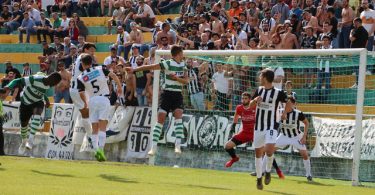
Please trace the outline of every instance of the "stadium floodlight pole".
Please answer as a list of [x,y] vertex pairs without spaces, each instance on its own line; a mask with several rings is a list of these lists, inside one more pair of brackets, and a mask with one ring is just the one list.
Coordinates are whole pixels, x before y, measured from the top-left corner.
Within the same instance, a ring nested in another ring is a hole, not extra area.
[[365,78],[367,62],[367,50],[363,48],[361,52],[360,50],[359,68],[358,87],[357,94],[356,117],[355,123],[354,144],[353,154],[352,175],[352,186],[356,186],[360,185],[359,176],[360,161],[361,157],[362,134],[362,130],[363,108],[364,103],[365,83]]

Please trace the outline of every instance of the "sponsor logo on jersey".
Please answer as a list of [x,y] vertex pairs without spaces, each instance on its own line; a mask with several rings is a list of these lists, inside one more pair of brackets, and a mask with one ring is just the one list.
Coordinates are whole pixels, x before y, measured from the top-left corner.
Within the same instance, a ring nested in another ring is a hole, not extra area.
[[94,79],[100,76],[100,74],[99,70],[95,70],[95,71],[90,72],[87,74],[83,76],[83,81],[86,82]]

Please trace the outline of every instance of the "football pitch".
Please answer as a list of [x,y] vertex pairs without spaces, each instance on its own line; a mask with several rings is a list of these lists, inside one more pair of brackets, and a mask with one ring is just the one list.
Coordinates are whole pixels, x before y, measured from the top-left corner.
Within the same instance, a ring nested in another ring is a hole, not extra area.
[[305,195],[311,194],[318,195],[328,194],[331,195],[338,195],[375,194],[375,188],[357,187],[352,187],[350,181],[344,181],[325,179],[320,179],[314,178],[314,183],[307,183],[306,178],[287,176],[285,180],[281,180],[276,177],[272,177],[272,181],[270,185],[264,186],[264,190],[260,191],[256,189],[256,179],[247,173],[199,169],[181,168],[163,167],[111,162],[100,163],[92,161],[60,161],[43,159],[15,157],[0,157],[0,194],[84,194],[140,194],[144,195],[169,194],[177,195],[190,194],[194,195],[205,194],[209,195],[248,194]]

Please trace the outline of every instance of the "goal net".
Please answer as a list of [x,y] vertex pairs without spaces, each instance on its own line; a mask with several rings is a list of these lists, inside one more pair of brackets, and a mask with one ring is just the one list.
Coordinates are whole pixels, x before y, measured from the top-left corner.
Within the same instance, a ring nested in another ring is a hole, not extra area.
[[[313,177],[352,180],[353,185],[358,185],[360,181],[375,181],[373,174],[375,170],[375,121],[372,117],[375,113],[375,76],[370,74],[375,63],[373,56],[363,49],[353,49],[349,50],[270,50],[194,51],[184,51],[185,61],[188,68],[190,83],[183,88],[184,116],[183,115],[184,137],[182,144],[183,154],[175,161],[161,162],[160,155],[173,155],[173,148],[175,139],[174,128],[174,118],[170,115],[164,125],[162,135],[159,141],[160,148],[154,164],[171,165],[175,164],[186,167],[193,167],[223,169],[226,161],[230,158],[224,149],[225,143],[235,134],[239,132],[242,127],[237,125],[235,132],[231,131],[235,107],[241,103],[241,95],[244,91],[252,94],[259,85],[259,73],[262,69],[269,68],[275,71],[274,87],[281,88],[297,99],[297,109],[302,111],[309,120],[307,147],[311,159],[312,173]],[[297,150],[291,147],[279,149],[275,155],[276,160],[283,171],[287,175],[305,175],[302,159]],[[251,143],[246,143],[235,148],[241,159],[228,170],[245,171],[251,172],[255,170],[254,159],[254,149]],[[152,115],[152,125],[156,124],[159,95],[164,88],[163,72],[154,71]],[[156,55],[156,61],[171,58],[170,51],[157,50]]]

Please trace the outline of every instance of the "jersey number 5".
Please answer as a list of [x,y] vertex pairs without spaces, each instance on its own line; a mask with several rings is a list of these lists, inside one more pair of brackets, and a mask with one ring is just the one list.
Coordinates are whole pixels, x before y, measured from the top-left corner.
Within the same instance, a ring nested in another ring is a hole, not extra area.
[[100,89],[98,85],[96,85],[94,84],[98,81],[96,80],[92,80],[94,81],[91,81],[92,86],[94,90],[95,91],[92,93],[97,93],[99,90]]

